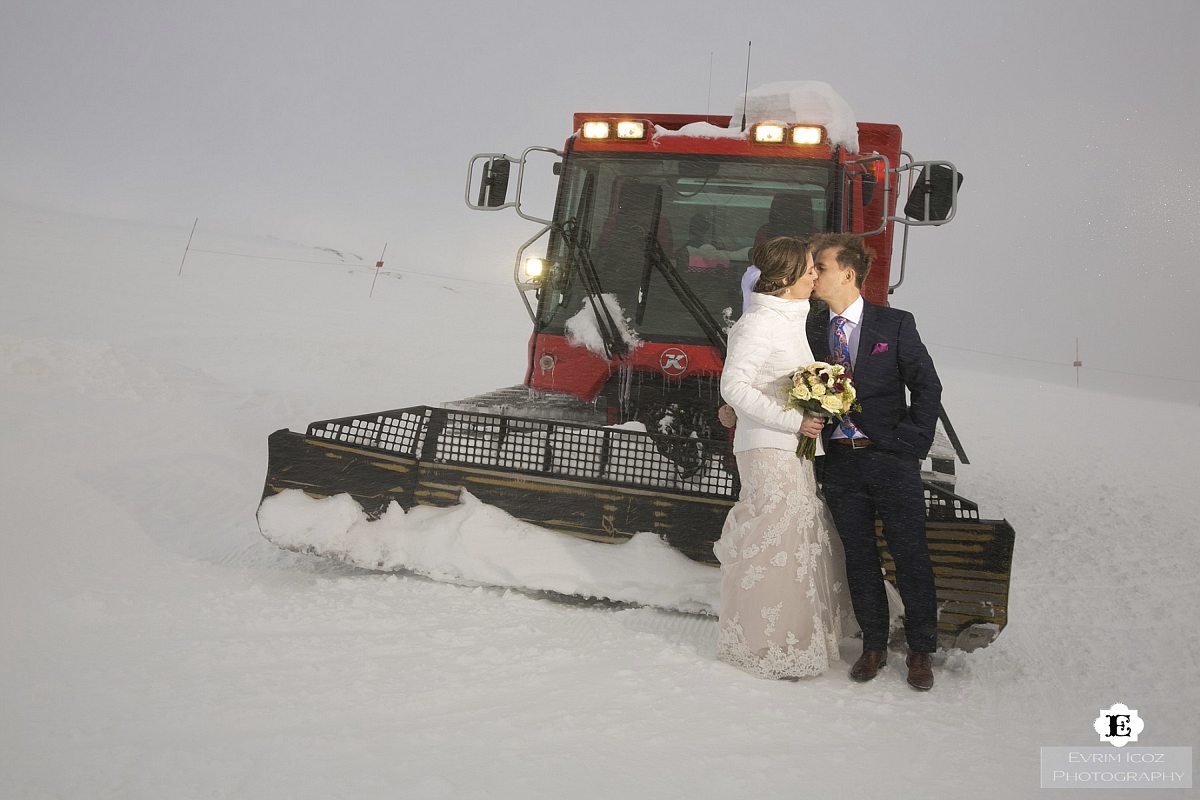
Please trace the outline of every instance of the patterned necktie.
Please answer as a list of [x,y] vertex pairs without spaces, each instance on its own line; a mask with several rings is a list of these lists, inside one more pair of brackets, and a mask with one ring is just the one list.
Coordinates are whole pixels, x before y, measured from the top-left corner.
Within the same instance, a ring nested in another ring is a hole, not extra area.
[[[852,369],[848,337],[844,328],[847,318],[840,316],[835,316],[833,320],[835,339],[835,347],[833,353],[833,362],[844,367],[848,376]],[[839,428],[848,439],[860,434],[858,428],[845,416],[839,423]]]

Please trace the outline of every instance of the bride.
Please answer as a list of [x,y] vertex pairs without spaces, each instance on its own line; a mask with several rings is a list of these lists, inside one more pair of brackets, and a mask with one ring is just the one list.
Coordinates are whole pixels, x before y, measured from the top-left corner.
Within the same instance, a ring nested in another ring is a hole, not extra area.
[[762,678],[791,679],[820,674],[839,656],[838,641],[856,628],[846,585],[843,551],[826,506],[817,493],[812,461],[795,456],[799,435],[817,438],[817,454],[823,452],[819,434],[823,421],[784,406],[791,372],[814,361],[804,330],[815,276],[812,255],[803,240],[779,236],[756,247],[752,258],[760,273],[743,315],[731,329],[720,392],[738,414],[733,447],[742,483],[739,500],[730,511],[714,550],[722,567],[717,657]]

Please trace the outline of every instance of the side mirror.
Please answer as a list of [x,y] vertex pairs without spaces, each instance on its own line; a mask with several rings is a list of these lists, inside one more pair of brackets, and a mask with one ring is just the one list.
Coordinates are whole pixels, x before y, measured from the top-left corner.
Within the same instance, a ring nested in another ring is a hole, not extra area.
[[[531,154],[537,152],[548,153],[561,160],[566,155],[562,152],[549,147],[533,146],[525,149],[519,158],[500,153],[480,153],[473,156],[469,162],[464,193],[464,203],[473,210],[491,211],[512,208],[522,218],[545,225],[550,223],[550,219],[544,219],[531,215],[524,210],[525,201],[530,192],[530,183],[527,179],[526,168]],[[511,172],[514,164],[517,168],[515,196],[513,200],[508,199]],[[535,179],[533,194],[540,196],[540,186]],[[549,194],[552,209],[555,194],[552,187]]]
[[952,214],[956,205],[957,192],[963,182],[963,175],[951,166],[935,163],[928,163],[921,171],[913,186],[904,208],[905,217],[920,223],[937,223],[946,221]]
[[506,201],[508,189],[511,164],[506,157],[502,156],[488,160],[481,171],[481,179],[478,194],[477,205],[481,207],[492,208],[503,206]]

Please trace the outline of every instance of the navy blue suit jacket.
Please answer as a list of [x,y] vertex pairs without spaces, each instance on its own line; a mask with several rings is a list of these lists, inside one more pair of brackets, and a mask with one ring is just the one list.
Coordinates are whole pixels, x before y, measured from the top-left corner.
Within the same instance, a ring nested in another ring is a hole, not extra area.
[[[848,416],[879,449],[923,459],[930,451],[940,410],[941,384],[930,356],[919,336],[913,315],[905,311],[873,304],[865,300],[859,333],[858,352],[854,360],[853,380],[862,410]],[[832,362],[829,341],[829,313],[824,310],[809,317],[807,332],[813,354],[818,360]],[[833,429],[833,425],[827,425],[824,432],[826,442]],[[911,399],[906,400],[906,388]]]

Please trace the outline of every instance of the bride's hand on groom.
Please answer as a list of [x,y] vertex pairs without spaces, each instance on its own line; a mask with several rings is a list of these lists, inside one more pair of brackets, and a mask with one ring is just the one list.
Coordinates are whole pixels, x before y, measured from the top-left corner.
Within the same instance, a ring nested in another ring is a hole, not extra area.
[[736,425],[737,417],[735,410],[729,404],[723,404],[718,410],[718,417],[721,424],[726,428],[731,428]]
[[820,436],[822,430],[825,424],[825,419],[821,417],[805,414],[803,423],[800,428],[799,433],[805,437],[814,439]]

